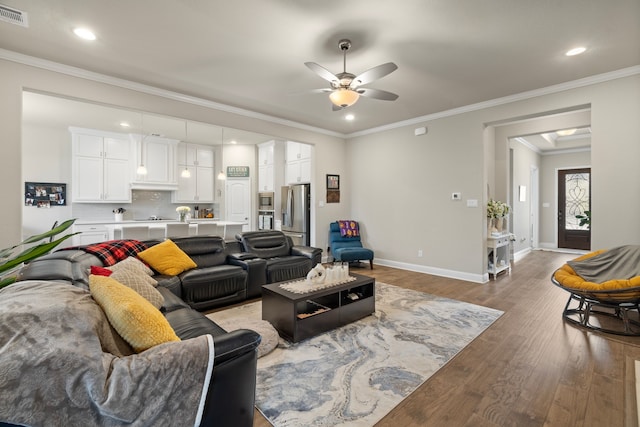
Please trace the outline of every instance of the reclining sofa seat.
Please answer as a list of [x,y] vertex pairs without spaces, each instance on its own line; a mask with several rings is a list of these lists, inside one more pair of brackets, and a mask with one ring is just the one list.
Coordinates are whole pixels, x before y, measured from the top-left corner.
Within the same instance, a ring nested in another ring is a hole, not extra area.
[[[174,291],[177,278],[168,276],[153,276],[160,281],[157,288],[165,299],[161,310],[178,337],[183,340],[210,333],[214,341],[215,351],[214,368],[209,386],[201,425],[240,426],[252,427],[254,413],[257,359],[257,348],[261,340],[260,335],[250,330],[237,330],[228,333],[214,322],[188,305]],[[19,272],[18,280],[45,280],[66,283],[88,290],[88,272],[91,266],[102,266],[100,258],[81,250],[76,249],[57,251],[32,261]],[[13,424],[0,421],[0,426],[13,426]],[[169,287],[163,285],[162,277],[166,283]]]
[[308,246],[294,246],[292,239],[281,231],[273,230],[265,230],[240,233],[235,238],[241,243],[243,251],[266,261],[266,283],[273,283],[298,279],[305,277],[312,268],[321,261],[322,249]]
[[[197,268],[180,273],[177,277],[181,288],[180,297],[192,307],[198,310],[215,308],[246,300],[250,293],[255,295],[255,288],[260,289],[265,261],[256,259],[249,259],[240,264],[234,265],[227,263],[228,257],[224,240],[217,236],[195,236],[193,237],[176,238],[171,240],[197,264]],[[168,276],[161,276],[156,280],[176,280]]]

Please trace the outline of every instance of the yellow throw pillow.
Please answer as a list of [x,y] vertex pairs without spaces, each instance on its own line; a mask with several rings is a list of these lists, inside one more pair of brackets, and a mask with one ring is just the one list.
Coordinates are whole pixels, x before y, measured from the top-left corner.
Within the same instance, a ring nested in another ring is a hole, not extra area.
[[162,274],[174,276],[186,271],[197,267],[196,263],[172,241],[168,239],[163,242],[153,246],[137,254],[138,257],[145,262],[155,270]]
[[107,276],[89,275],[89,286],[91,295],[104,311],[109,321],[120,336],[128,342],[136,352],[141,352],[159,344],[180,340],[163,315],[144,298],[132,289]]

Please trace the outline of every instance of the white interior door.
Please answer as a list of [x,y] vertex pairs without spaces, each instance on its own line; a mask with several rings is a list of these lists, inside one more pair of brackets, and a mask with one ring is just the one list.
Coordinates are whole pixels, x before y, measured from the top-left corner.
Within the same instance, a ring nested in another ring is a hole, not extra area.
[[248,225],[252,224],[251,217],[251,185],[249,179],[227,179],[226,184],[226,198],[225,202],[226,208],[226,220],[231,221],[235,221],[247,223]]

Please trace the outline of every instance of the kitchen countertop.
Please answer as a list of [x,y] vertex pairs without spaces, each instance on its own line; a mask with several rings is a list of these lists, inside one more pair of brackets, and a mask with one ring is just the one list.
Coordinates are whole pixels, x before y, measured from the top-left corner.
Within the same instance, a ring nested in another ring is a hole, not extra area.
[[[74,223],[76,225],[109,225],[114,226],[121,225],[151,225],[156,224],[160,225],[168,223],[178,223],[178,220],[150,220],[146,219],[142,220],[129,220],[119,221],[104,219],[106,220],[79,220]],[[186,222],[191,224],[204,223],[212,222],[221,225],[243,225],[247,222],[230,221],[226,221],[215,218],[209,219],[202,218],[198,219],[191,219]]]

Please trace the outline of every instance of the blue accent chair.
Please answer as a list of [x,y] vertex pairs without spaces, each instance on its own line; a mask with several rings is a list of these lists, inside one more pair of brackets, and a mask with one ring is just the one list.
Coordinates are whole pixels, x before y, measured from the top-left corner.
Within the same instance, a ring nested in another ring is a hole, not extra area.
[[337,221],[330,224],[329,241],[330,251],[335,261],[352,262],[367,260],[369,260],[371,269],[373,269],[373,263],[374,253],[372,249],[363,248],[360,236],[350,237],[345,237],[341,236],[340,229]]

